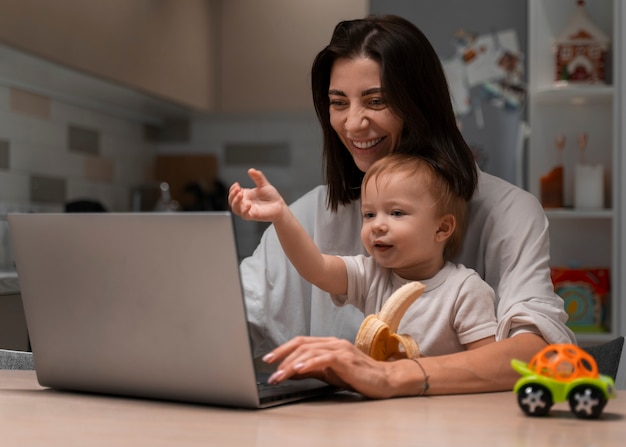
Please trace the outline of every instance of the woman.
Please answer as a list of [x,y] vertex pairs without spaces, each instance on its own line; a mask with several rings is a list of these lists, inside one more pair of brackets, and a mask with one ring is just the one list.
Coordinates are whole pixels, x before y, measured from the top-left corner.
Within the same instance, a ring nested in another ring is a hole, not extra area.
[[334,308],[326,295],[300,278],[284,255],[272,226],[267,230],[254,254],[242,262],[241,268],[252,334],[257,354],[271,351],[263,357],[266,362],[279,364],[272,380],[279,382],[291,376],[315,376],[375,398],[421,394],[467,393],[510,389],[518,376],[509,364],[512,357],[527,361],[547,343],[575,342],[572,332],[564,325],[567,317],[561,300],[555,293],[550,279],[548,225],[541,206],[533,196],[500,179],[478,171],[470,150],[457,128],[445,76],[438,58],[425,36],[411,23],[394,15],[342,22],[336,26],[330,44],[318,54],[311,69],[314,105],[324,133],[325,185],[314,189],[290,206],[322,252],[341,255],[365,254],[360,239],[360,184],[364,171],[379,158],[392,151],[417,153],[446,174],[456,193],[470,200],[470,214],[463,251],[456,261],[476,270],[495,289],[498,324],[496,342],[470,351],[412,361],[376,362],[359,352],[351,343],[364,316],[350,307]]

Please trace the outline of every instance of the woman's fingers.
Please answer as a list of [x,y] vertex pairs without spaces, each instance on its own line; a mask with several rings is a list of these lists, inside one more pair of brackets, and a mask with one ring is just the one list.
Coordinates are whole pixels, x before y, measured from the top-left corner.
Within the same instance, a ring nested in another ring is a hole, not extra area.
[[321,379],[333,385],[352,390],[372,398],[380,398],[392,396],[394,391],[389,379],[392,370],[399,367],[408,368],[413,366],[412,362],[402,365],[405,360],[393,361],[377,361],[366,355],[347,340],[335,338],[308,337],[300,336],[287,342],[265,356],[264,360],[269,363],[280,362],[275,373],[269,379],[269,383],[279,383],[290,378],[301,378],[312,377]]
[[343,356],[349,354],[357,349],[348,341],[332,337],[323,338],[319,337],[305,337],[301,336],[293,339],[280,346],[264,357],[264,361],[270,363],[281,362],[277,369],[278,373],[273,378],[277,382],[284,380],[294,375],[313,374],[316,376],[322,375],[325,368],[341,366]]

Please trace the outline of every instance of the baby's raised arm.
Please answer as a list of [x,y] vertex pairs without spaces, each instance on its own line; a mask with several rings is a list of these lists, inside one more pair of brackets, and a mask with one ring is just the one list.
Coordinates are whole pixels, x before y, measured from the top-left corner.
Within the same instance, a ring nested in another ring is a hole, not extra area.
[[320,288],[332,294],[342,295],[347,293],[347,274],[345,264],[342,259],[335,256],[322,254],[311,238],[298,221],[274,186],[270,184],[261,171],[249,168],[248,173],[256,186],[252,188],[242,188],[238,183],[234,183],[229,190],[228,202],[233,212],[247,220],[267,221],[273,223],[283,250],[295,268],[303,278]]
[[239,183],[234,183],[230,188],[228,198],[229,204],[233,212],[244,219],[258,221],[273,222],[281,217],[283,212],[287,207],[286,203],[274,186],[269,183],[261,171],[252,168],[248,170],[249,177],[254,181],[256,187],[252,188],[242,188]]

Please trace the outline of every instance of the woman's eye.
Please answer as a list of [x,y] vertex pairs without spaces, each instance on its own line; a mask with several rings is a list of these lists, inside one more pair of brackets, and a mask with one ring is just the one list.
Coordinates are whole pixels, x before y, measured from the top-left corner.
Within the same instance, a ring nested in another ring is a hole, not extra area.
[[336,99],[331,99],[329,103],[330,107],[337,108],[341,108],[346,106],[347,104],[345,101]]
[[379,97],[370,99],[368,103],[370,107],[374,108],[375,109],[381,109],[386,107],[386,104],[383,98],[377,98]]

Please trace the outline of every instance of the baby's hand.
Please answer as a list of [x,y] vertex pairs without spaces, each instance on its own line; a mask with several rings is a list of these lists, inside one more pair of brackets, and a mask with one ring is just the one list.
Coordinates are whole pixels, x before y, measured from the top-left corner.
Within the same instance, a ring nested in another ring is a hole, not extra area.
[[242,188],[239,183],[235,183],[230,187],[228,198],[229,204],[233,212],[238,215],[247,220],[267,221],[272,222],[279,218],[282,214],[283,209],[286,205],[282,197],[273,185],[269,183],[261,171],[254,169],[249,169],[248,174],[257,186],[253,188]]

